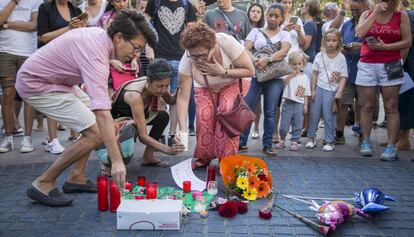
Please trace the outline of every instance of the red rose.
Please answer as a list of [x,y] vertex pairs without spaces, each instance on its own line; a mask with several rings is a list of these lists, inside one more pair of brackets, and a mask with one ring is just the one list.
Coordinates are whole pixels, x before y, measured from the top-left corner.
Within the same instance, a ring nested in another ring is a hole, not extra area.
[[227,218],[231,218],[237,215],[238,211],[238,205],[234,202],[227,202],[221,205],[220,206],[218,210],[220,216]]
[[258,178],[262,181],[263,181],[267,182],[268,180],[267,176],[265,175],[267,174],[263,174],[263,173],[259,175],[258,174]]
[[267,210],[260,210],[259,213],[259,217],[263,219],[270,219],[272,218],[272,214],[271,211]]
[[238,212],[239,214],[243,214],[247,213],[248,209],[248,207],[247,203],[242,202],[238,202],[238,207],[237,205]]

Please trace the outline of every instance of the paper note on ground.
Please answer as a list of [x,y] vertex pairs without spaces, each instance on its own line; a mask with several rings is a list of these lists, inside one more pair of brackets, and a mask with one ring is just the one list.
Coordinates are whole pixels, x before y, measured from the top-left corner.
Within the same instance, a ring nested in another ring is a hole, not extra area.
[[203,191],[206,187],[206,182],[203,181],[196,177],[192,169],[191,163],[192,159],[190,158],[175,165],[171,167],[171,170],[173,178],[178,187],[183,188],[183,181],[187,181],[185,180],[191,181],[191,190]]

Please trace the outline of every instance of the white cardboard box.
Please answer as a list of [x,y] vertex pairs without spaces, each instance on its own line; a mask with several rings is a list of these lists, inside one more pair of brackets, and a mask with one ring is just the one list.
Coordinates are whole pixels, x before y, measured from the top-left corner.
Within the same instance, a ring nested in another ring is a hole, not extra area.
[[168,200],[122,200],[117,210],[117,229],[120,230],[179,230],[180,228],[181,220],[182,200]]

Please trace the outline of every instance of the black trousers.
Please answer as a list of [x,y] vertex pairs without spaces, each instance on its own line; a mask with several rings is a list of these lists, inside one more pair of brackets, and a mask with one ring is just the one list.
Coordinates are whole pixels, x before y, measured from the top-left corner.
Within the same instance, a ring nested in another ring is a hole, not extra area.
[[160,110],[159,112],[158,110],[156,117],[150,121],[147,125],[152,125],[149,135],[150,136],[156,140],[159,140],[161,137],[163,133],[169,122],[169,115],[166,111],[162,110]]

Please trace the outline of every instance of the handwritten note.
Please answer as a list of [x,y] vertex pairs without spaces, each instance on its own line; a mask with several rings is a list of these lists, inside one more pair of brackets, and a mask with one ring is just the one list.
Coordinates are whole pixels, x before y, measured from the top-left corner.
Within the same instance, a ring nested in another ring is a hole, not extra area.
[[191,181],[191,190],[203,191],[206,187],[206,182],[203,181],[196,177],[192,169],[191,163],[192,159],[190,158],[175,165],[171,167],[171,172],[174,180],[178,187],[183,188],[183,181],[187,180]]

